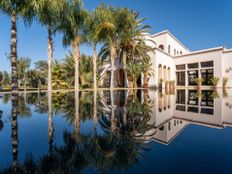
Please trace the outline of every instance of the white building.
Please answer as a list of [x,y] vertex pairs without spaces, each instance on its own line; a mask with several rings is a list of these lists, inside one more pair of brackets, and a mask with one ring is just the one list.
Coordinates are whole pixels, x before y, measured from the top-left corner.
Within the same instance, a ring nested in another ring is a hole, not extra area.
[[[227,49],[224,47],[218,47],[196,51],[192,51],[185,47],[176,37],[172,35],[169,31],[166,30],[159,33],[152,35],[145,35],[145,38],[153,40],[156,44],[148,41],[147,44],[154,47],[154,51],[150,53],[153,75],[149,80],[148,87],[158,87],[161,81],[163,89],[165,87],[165,83],[173,81],[177,87],[185,87],[190,88],[196,86],[194,79],[198,77],[203,79],[202,88],[207,88],[211,86],[210,79],[213,77],[217,77],[220,79],[218,87],[222,87],[223,83],[223,78],[228,78],[228,82],[227,87],[232,87],[232,49]],[[123,61],[115,60],[115,87],[123,87],[127,86],[126,80],[124,76],[123,66],[119,63]],[[142,74],[139,81],[138,79],[138,86],[143,86],[143,76]],[[109,64],[107,68],[110,68]],[[108,73],[109,76],[109,70]]]
[[158,92],[153,90],[148,92],[149,98],[152,102],[150,103],[154,103],[151,109],[152,111],[152,115],[149,124],[154,125],[154,129],[147,132],[145,135],[148,135],[155,131],[155,133],[151,138],[147,139],[145,136],[145,140],[149,141],[153,140],[165,144],[169,144],[176,137],[186,128],[190,125],[197,125],[212,128],[221,129],[232,126],[232,91],[228,90],[227,97],[223,97],[223,90],[221,89],[217,91],[218,95],[216,98],[212,97],[213,90],[201,90],[202,97],[198,97],[194,94],[198,91],[190,89],[177,89],[175,93],[176,95],[165,94],[165,91],[161,97]]
[[151,61],[153,64],[154,77],[151,78],[149,82],[149,86],[157,86],[161,78],[164,84],[165,81],[175,80],[176,86],[179,87],[186,87],[190,88],[196,85],[194,80],[196,77],[203,78],[202,87],[208,87],[213,85],[209,83],[212,77],[217,77],[220,79],[218,87],[222,87],[223,78],[228,78],[228,82],[227,86],[232,88],[232,49],[227,49],[224,47],[217,47],[203,50],[195,51],[191,51],[187,48],[176,38],[168,31],[166,29],[165,31],[149,36],[145,36],[155,41],[157,45],[154,52],[150,53],[151,57]]

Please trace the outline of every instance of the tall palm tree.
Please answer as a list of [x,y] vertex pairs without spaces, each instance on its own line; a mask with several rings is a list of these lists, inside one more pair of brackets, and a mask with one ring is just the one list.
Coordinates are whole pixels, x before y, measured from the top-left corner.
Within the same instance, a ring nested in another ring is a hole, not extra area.
[[75,65],[75,90],[79,90],[79,69],[80,49],[80,45],[84,40],[84,22],[88,14],[83,8],[83,4],[81,0],[77,0],[73,1],[67,1],[66,3],[63,17],[61,18],[61,22],[59,28],[60,31],[63,32],[63,46],[67,46],[71,45],[73,49],[73,53]]
[[93,79],[94,83],[93,87],[95,91],[97,88],[97,50],[96,48],[98,43],[104,42],[103,41],[102,30],[105,28],[104,23],[108,22],[107,21],[107,17],[106,16],[107,14],[105,8],[103,4],[101,4],[89,15],[86,21],[85,28],[86,32],[86,36],[87,40],[91,45],[93,49]]
[[[147,63],[149,58],[148,52],[152,50],[152,47],[149,47],[145,42],[149,40],[144,37],[146,32],[147,34],[149,31],[150,27],[142,24],[145,19],[146,18],[139,18],[139,13],[135,11],[127,9],[128,8],[119,8],[113,10],[114,22],[115,33],[116,39],[115,37],[116,54],[122,61],[124,68],[125,76],[127,76],[127,71],[126,67],[127,61],[129,61],[134,60],[136,56],[141,58],[139,59],[144,59]],[[99,52],[100,58],[101,58],[105,59],[110,56],[110,46],[108,42],[107,44],[103,46],[100,53]],[[130,86],[131,88],[133,84],[125,84]]]
[[11,62],[12,80],[12,89],[13,91],[17,91],[18,89],[18,85],[17,66],[17,18],[20,17],[23,19],[26,24],[30,24],[34,15],[34,10],[33,12],[32,4],[30,0],[1,0],[0,3],[0,10],[4,12],[6,14],[10,16],[11,16],[11,51],[10,58]]
[[57,30],[58,26],[58,22],[63,12],[63,8],[64,6],[65,0],[33,0],[34,6],[35,9],[38,17],[39,22],[47,28],[48,36],[48,91],[51,91],[52,89],[52,74],[51,70],[53,55],[53,50],[54,52],[53,45],[53,36]]

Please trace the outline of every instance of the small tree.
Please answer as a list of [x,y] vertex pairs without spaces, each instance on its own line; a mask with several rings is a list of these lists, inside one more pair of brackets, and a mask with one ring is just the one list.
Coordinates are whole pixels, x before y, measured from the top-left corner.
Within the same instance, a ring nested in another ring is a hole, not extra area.
[[8,71],[3,71],[3,77],[2,84],[5,85],[10,85],[11,81],[11,77],[10,73],[6,72]]

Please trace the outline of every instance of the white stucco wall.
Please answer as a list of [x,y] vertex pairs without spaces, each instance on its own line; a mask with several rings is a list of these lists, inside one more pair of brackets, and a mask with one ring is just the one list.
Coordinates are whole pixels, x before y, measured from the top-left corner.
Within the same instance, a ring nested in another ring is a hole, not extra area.
[[[162,67],[166,66],[166,68],[170,67],[170,80],[174,80],[174,69],[173,58],[159,49],[155,49],[155,51],[154,52],[150,54],[151,58],[151,63],[153,64],[152,66],[152,70],[154,74],[152,78],[150,78],[149,82],[149,86],[158,86],[159,79],[158,76],[158,66],[161,65],[162,65]],[[164,79],[163,76],[162,79]]]
[[227,51],[222,54],[222,78],[226,77],[227,79],[228,77],[228,87],[232,87],[232,50],[230,51],[227,52]]
[[[178,40],[168,31],[166,31],[153,35],[153,39],[156,43],[158,48],[161,45],[165,46],[164,47],[164,51],[169,54],[168,48],[170,44],[170,55],[174,56],[175,55],[180,55],[180,53],[181,51],[183,55],[184,54],[189,53],[189,50]],[[174,54],[174,50],[176,50],[176,54]]]

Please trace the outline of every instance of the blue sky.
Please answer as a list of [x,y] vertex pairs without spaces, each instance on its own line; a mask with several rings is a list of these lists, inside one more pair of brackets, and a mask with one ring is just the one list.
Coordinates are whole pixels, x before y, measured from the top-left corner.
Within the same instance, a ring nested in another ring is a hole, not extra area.
[[[148,19],[144,22],[152,27],[152,34],[167,29],[181,41],[187,47],[192,50],[196,50],[219,46],[227,46],[228,48],[232,48],[232,0],[84,0],[85,7],[90,10],[94,9],[100,2],[117,6],[127,7],[138,11],[142,17],[146,17]],[[18,56],[29,56],[32,60],[32,68],[35,61],[40,60],[47,60],[47,33],[45,28],[36,22],[33,23],[30,28],[24,26],[23,21],[18,21]],[[10,71],[10,64],[6,57],[6,53],[9,53],[10,49],[10,18],[0,13],[0,71],[5,70]],[[56,34],[54,41],[55,48],[54,57],[56,59],[62,59],[70,48],[64,49],[62,45],[62,34]],[[91,48],[86,45],[83,45],[81,51],[86,54],[92,54]]]

